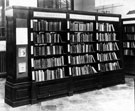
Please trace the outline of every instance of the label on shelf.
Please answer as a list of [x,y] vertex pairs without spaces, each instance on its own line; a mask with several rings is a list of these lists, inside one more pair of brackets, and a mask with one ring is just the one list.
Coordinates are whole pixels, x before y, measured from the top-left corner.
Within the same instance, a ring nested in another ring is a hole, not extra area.
[[31,58],[31,67],[34,67],[34,60],[35,59]]
[[70,40],[70,35],[71,34],[67,33],[67,37],[68,39],[66,40]]
[[32,45],[31,47],[31,55],[35,54],[34,53],[34,51],[33,53],[34,49]]
[[70,27],[70,25],[68,24],[70,24],[68,20],[67,22],[67,29],[71,28]]
[[60,13],[46,12],[33,12],[33,16],[35,17],[39,17],[50,18],[66,18],[66,14],[64,13]]
[[123,21],[123,24],[135,24],[135,19],[134,21],[132,20],[130,21]]
[[74,14],[70,14],[69,17],[70,15],[70,19],[74,19],[85,20],[95,20],[95,16],[90,15],[86,15]]
[[101,21],[119,21],[119,17],[114,17],[102,16],[98,16],[98,20]]

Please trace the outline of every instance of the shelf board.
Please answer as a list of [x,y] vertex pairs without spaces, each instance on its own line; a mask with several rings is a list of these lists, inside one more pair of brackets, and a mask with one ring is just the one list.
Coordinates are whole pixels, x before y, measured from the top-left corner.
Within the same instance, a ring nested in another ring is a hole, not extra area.
[[97,61],[100,63],[109,63],[119,61],[122,59],[116,59],[118,60],[114,60],[102,61]]
[[49,69],[47,70],[51,69],[49,70],[59,68],[67,67],[67,65],[63,65],[61,66],[57,66],[44,68],[32,68],[33,71],[42,70],[46,70]]
[[97,62],[92,62],[94,63],[89,63],[77,64],[69,64],[70,67],[79,66],[89,65],[93,64],[97,64]]

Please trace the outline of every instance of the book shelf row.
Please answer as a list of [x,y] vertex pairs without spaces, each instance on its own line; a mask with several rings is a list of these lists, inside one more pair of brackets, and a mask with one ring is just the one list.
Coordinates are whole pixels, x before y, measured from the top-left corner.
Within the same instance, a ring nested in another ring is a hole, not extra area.
[[88,75],[92,74],[97,73],[97,72],[93,66],[89,65],[85,65],[83,66],[79,66],[69,67],[69,74],[73,76],[79,76],[84,75]]
[[74,22],[70,22],[70,31],[93,31],[93,22],[87,23],[89,22],[84,23],[83,21],[72,21]]
[[135,34],[125,34],[124,36],[124,40],[135,40]]
[[61,26],[63,26],[61,21],[51,21],[47,20],[49,21],[45,20],[41,20],[33,19],[35,20],[31,20],[31,27],[33,30],[34,31],[59,31],[63,30],[63,27]]
[[135,55],[135,51],[132,49],[124,49],[124,55],[127,56],[134,56]]
[[49,33],[44,33],[42,32],[38,33],[34,32],[32,33],[31,34],[31,41],[34,41],[35,44],[41,44],[54,43],[62,43],[61,35],[58,33],[51,32]]
[[110,52],[108,53],[100,53],[102,54],[97,53],[97,60],[101,62],[106,61],[118,60],[118,58],[116,54],[116,52]]
[[119,48],[116,42],[114,43],[111,42],[107,43],[97,43],[97,51],[118,51],[119,49]]
[[82,43],[87,42],[93,42],[94,41],[93,38],[93,34],[91,33],[82,32],[78,32],[74,34],[70,34],[70,42],[73,43],[71,42],[75,43],[80,42]]
[[118,61],[110,63],[99,63],[98,66],[98,70],[102,72],[111,71],[122,69],[120,67],[120,65]]
[[45,45],[41,46],[33,46],[35,47],[31,46],[31,53],[32,51],[31,55],[32,54],[35,56],[42,56],[53,55],[57,55],[64,54],[64,51],[63,46],[56,45],[52,45],[48,46]]
[[45,70],[32,71],[32,80],[38,82],[51,80],[64,78],[65,76],[65,69],[63,68],[58,68],[54,70],[47,70],[49,69]]
[[98,31],[105,32],[114,32],[115,31],[114,24],[108,23],[96,23],[96,28]]
[[45,58],[37,59],[33,59],[32,57],[31,62],[33,68],[34,66],[34,69],[45,69],[49,67],[53,68],[54,67],[60,66],[64,66],[64,58],[62,55],[61,57],[53,58],[55,57],[51,58],[47,58],[43,59]]
[[135,32],[135,26],[133,25],[128,25],[124,26],[124,31],[125,33],[130,32]]
[[135,48],[135,41],[131,41],[133,42],[123,42],[123,47],[126,48]]
[[96,33],[96,39],[99,41],[116,41],[116,33]]
[[68,59],[69,63],[69,64],[73,65],[77,64],[81,64],[94,63],[96,62],[93,55],[85,54],[86,55],[73,56],[68,56],[69,61]]

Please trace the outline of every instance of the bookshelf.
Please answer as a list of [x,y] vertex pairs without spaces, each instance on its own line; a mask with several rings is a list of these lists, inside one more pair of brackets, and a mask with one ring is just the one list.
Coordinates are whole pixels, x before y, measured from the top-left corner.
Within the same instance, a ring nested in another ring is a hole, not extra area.
[[134,48],[135,50],[135,19],[134,17],[132,18],[124,18],[122,19],[123,23],[123,40],[124,56],[124,62],[125,60],[124,65],[124,70],[125,68],[124,72],[127,74],[133,74],[133,75],[135,74],[135,70],[133,66],[134,66],[134,62],[135,58],[134,59],[135,52]]
[[[108,14],[108,16],[107,16],[103,14],[101,15],[99,15],[97,19],[98,19],[96,23],[96,41],[97,39],[96,47],[97,57],[98,67],[98,71],[103,74],[105,75],[103,76],[101,76],[101,82],[102,86],[112,83],[110,84],[121,81],[119,77],[123,75],[121,69],[122,71],[123,65],[122,44],[121,21],[121,16],[119,15],[115,15],[113,16]],[[108,72],[108,76],[107,74]]]
[[[77,93],[90,90],[97,89],[117,84],[124,83],[124,76],[122,70],[123,66],[122,65],[123,59],[122,55],[121,34],[121,30],[117,30],[121,28],[120,15],[108,14],[100,14],[89,12],[69,11],[52,10],[48,9],[27,7],[13,6],[6,9],[7,19],[8,34],[7,39],[7,61],[10,60],[10,62],[7,62],[7,67],[8,73],[5,89],[5,102],[11,106],[15,107],[27,104],[32,104],[36,103],[53,98],[70,95]],[[101,31],[97,30],[97,23],[108,24],[108,26],[115,29],[108,31]],[[102,19],[106,17],[110,18],[111,20],[106,22],[106,19],[100,21],[99,15]],[[98,44],[105,44],[104,47],[99,48]],[[100,65],[101,69],[105,67],[103,70],[99,70],[99,63],[104,65]],[[96,36],[101,33],[104,36]]]
[[75,12],[70,12],[68,16],[69,16],[69,20],[67,21],[68,25],[68,30],[69,30],[67,34],[68,40],[68,57],[69,73],[73,81],[72,85],[72,89],[73,93],[79,92],[84,90],[91,89],[97,87],[97,81],[94,76],[97,72],[97,68],[96,53],[96,48],[95,29],[96,17],[93,13],[89,13],[83,12],[85,13],[80,13],[73,11]]

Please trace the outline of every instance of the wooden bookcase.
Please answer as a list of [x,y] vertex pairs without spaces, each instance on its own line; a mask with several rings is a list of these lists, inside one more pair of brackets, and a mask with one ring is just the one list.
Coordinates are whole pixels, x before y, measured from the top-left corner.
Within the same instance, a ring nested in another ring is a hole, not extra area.
[[134,75],[135,73],[135,67],[134,69],[135,61],[135,55],[134,57],[135,53],[135,19],[134,17],[132,18],[127,18],[123,19],[125,18],[122,19],[123,23],[123,40],[124,56],[124,71],[126,74],[130,74]]
[[[101,14],[89,12],[69,11],[52,10],[40,8],[24,7],[14,6],[7,9],[7,25],[8,29],[7,44],[7,61],[7,65],[8,73],[5,89],[5,102],[14,107],[27,104],[31,104],[35,103],[52,98],[63,96],[71,95],[88,90],[99,89],[108,86],[124,83],[123,64],[122,48],[121,25],[121,16],[112,14]],[[99,66],[102,62],[105,66],[101,65],[101,68],[105,67],[104,70],[100,70]],[[106,30],[107,27],[114,30]],[[104,30],[99,30],[101,26]],[[98,44],[102,44],[99,49]],[[101,33],[104,36],[100,37]]]

